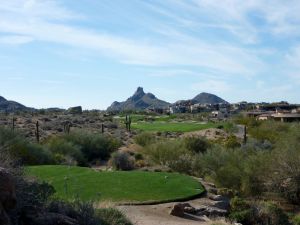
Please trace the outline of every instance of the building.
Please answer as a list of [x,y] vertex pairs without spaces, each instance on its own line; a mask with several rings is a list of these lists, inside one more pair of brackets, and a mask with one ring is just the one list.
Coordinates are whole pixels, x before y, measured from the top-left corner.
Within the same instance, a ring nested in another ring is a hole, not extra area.
[[300,113],[288,113],[284,114],[278,113],[277,114],[273,114],[272,117],[275,121],[288,122],[300,122]]

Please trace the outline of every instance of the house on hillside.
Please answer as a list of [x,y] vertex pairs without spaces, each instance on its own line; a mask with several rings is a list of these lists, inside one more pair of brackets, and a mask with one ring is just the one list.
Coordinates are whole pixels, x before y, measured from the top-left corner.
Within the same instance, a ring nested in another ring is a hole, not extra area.
[[286,113],[284,114],[280,113],[276,113],[278,114],[273,114],[272,117],[275,121],[288,122],[300,122],[300,113]]
[[210,115],[211,115],[211,118],[218,119],[218,120],[222,120],[228,118],[228,113],[223,111],[223,112],[219,110],[220,111],[212,111]]

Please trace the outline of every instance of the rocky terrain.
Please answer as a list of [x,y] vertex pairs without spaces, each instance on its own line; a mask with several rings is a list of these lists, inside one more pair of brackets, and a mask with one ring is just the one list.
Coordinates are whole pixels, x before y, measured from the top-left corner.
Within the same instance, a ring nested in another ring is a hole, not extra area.
[[68,128],[71,130],[83,130],[95,133],[104,133],[115,137],[123,141],[124,144],[127,145],[131,138],[132,134],[126,132],[126,130],[110,117],[106,117],[102,114],[89,112],[91,113],[74,114],[62,113],[49,113],[46,115],[35,113],[25,113],[18,115],[0,115],[0,126],[8,127],[17,131],[23,134],[28,138],[35,141],[36,139],[36,127],[38,121],[39,127],[39,131],[40,141],[52,135],[62,134],[68,132]]

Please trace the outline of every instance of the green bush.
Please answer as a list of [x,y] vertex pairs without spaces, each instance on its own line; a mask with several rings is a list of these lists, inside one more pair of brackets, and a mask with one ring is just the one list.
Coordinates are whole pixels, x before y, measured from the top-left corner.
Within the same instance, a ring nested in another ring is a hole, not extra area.
[[126,171],[134,169],[134,159],[126,152],[114,152],[111,157],[110,162],[114,169],[119,170],[124,170]]
[[256,202],[248,203],[244,200],[236,197],[231,200],[231,208],[229,216],[230,220],[232,221],[241,223],[245,225],[258,225],[262,224],[267,225],[289,225],[288,216],[278,206],[273,203],[269,202]]
[[21,164],[30,165],[34,165],[51,164],[55,163],[55,161],[52,154],[45,148],[41,145],[27,142],[26,140],[22,138],[14,139],[14,143],[11,143],[7,148],[10,154],[14,157],[18,159],[23,163]]
[[79,225],[97,225],[102,224],[100,219],[97,215],[96,211],[91,202],[84,202],[77,200],[75,200],[71,202],[64,202],[60,200],[52,200],[47,206],[47,210],[51,213],[55,213],[64,215],[76,220],[77,221]]
[[276,144],[274,149],[271,153],[270,158],[271,159],[269,164],[271,168],[269,172],[272,176],[268,178],[268,181],[270,190],[277,192],[281,194],[288,200],[293,203],[298,204],[300,203],[300,141],[300,125],[296,125],[291,128],[289,132],[282,136]]
[[293,225],[300,225],[300,215],[296,215],[293,219]]
[[191,155],[189,154],[183,154],[179,156],[178,159],[169,161],[168,163],[168,167],[174,171],[181,173],[183,173],[191,175],[192,173],[192,167],[191,163],[193,159]]
[[41,145],[33,143],[31,143],[27,140],[20,134],[18,132],[14,132],[9,129],[1,128],[0,129],[0,147],[2,146],[11,156],[17,159],[22,163],[26,165],[34,165],[47,164],[51,164],[55,163],[54,159],[51,153],[45,148]]
[[254,215],[254,211],[253,210],[247,202],[243,199],[236,197],[232,198],[230,204],[231,207],[229,217],[230,220],[233,221],[247,225],[249,224],[250,225],[251,223],[251,221]]
[[258,127],[263,122],[261,121],[260,121],[255,118],[248,117],[241,115],[240,115],[234,119],[234,122],[237,124],[239,124],[247,126],[249,128]]
[[211,149],[210,149],[205,153],[198,158],[194,166],[195,170],[197,169],[196,173],[202,177],[208,177],[214,181],[218,187],[222,187],[229,188],[237,190],[240,190],[241,184],[241,179],[243,176],[243,172],[242,163],[245,158],[245,153],[239,150],[227,149],[229,150],[223,148],[219,146],[217,146]]
[[237,191],[243,195],[259,195],[263,191],[265,182],[265,175],[267,174],[268,160],[268,152],[258,151],[245,151],[241,148],[231,149],[226,149],[220,146],[214,146],[202,154],[197,155],[193,157],[192,166],[192,173],[200,177],[204,177],[213,181],[219,188],[228,188]]
[[86,165],[86,161],[81,151],[80,146],[74,144],[60,137],[53,137],[48,140],[47,139],[46,145],[49,150],[54,154],[56,159],[58,163],[66,163],[69,157],[77,162],[80,166]]
[[154,135],[151,133],[144,132],[140,134],[135,137],[134,139],[136,143],[144,147],[148,145],[153,144],[155,141],[156,140]]
[[7,128],[0,127],[0,146],[6,146],[14,142],[14,140],[18,139],[20,138],[20,134],[18,132],[14,132],[10,129],[5,129]]
[[186,137],[184,140],[185,145],[187,149],[194,153],[201,153],[205,152],[209,148],[209,144],[207,140],[203,137]]
[[288,219],[288,216],[284,213],[282,209],[281,209],[275,204],[271,202],[262,202],[256,205],[258,209],[256,216],[256,220],[259,221],[259,224],[272,225],[289,225],[290,223]]
[[230,148],[232,149],[241,147],[241,144],[238,139],[235,135],[232,135],[226,139],[224,145],[227,149],[231,149]]
[[166,141],[161,141],[151,145],[147,146],[144,150],[145,155],[153,162],[160,165],[167,166],[168,166],[179,159],[181,155],[188,153],[188,151],[185,147],[183,142],[180,140],[164,140]]
[[124,214],[116,209],[112,208],[103,208],[105,209],[101,209],[97,210],[97,216],[100,218],[103,225],[132,225],[132,223],[128,220]]
[[89,161],[91,161],[97,159],[107,159],[109,158],[111,153],[117,150],[120,146],[120,142],[117,140],[111,137],[103,135],[90,133],[86,132],[73,132],[69,134],[64,136],[65,139],[70,142],[78,146],[80,146],[82,152],[85,158]]
[[249,133],[251,136],[252,137],[258,140],[263,141],[267,140],[271,142],[272,143],[276,143],[281,137],[283,135],[289,132],[290,124],[283,123],[281,122],[270,121],[266,121],[264,122],[260,122],[262,123],[258,126],[254,126],[256,127],[249,128]]

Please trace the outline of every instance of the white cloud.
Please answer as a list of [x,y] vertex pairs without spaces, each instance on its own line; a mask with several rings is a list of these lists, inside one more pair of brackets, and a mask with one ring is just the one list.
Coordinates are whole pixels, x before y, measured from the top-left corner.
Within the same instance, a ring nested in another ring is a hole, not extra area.
[[232,88],[227,82],[218,80],[205,80],[205,81],[193,84],[192,86],[192,90],[199,92],[207,92],[211,93],[224,94],[224,93],[229,91],[233,89]]
[[0,34],[0,44],[6,44],[15,45],[26,44],[33,41],[33,38],[28,36],[16,35],[7,35],[1,36]]
[[[126,37],[101,29],[85,29],[75,25],[70,25],[69,21],[85,19],[81,14],[70,10],[57,1],[43,0],[12,0],[0,2],[0,34],[5,32],[6,36],[0,36],[0,43],[20,45],[36,41],[55,43],[81,50],[82,49],[101,55],[105,55],[125,64],[152,66],[156,67],[169,66],[190,66],[194,67],[193,71],[204,69],[211,72],[204,75],[211,80],[206,85],[219,90],[227,91],[229,86],[222,81],[215,82],[211,79],[217,80],[217,77],[226,77],[234,75],[250,77],[255,76],[265,70],[267,66],[261,55],[271,54],[267,48],[256,48],[252,50],[238,43],[226,41],[221,38],[217,41],[211,41],[198,35],[193,35],[189,29],[197,29],[203,27],[212,27],[227,30],[245,43],[250,44],[259,41],[259,36],[262,31],[250,21],[249,14],[255,13],[267,23],[273,26],[268,26],[266,32],[277,34],[278,30],[295,29],[298,25],[294,22],[300,20],[300,16],[296,12],[300,5],[293,0],[294,5],[277,0],[272,5],[267,1],[251,0],[247,1],[229,0],[220,1],[214,0],[171,1],[172,5],[167,1],[160,4],[145,4],[152,10],[171,19],[173,23],[169,25],[158,20],[153,26],[159,28],[153,30],[164,35],[164,39],[160,40],[150,38],[146,39],[139,37]],[[193,72],[183,69],[181,70],[158,70],[149,75],[156,76],[175,76],[179,74],[189,75],[198,72]],[[291,52],[287,59],[295,64],[300,60],[299,52]],[[202,76],[204,72],[198,74]],[[181,7],[182,11],[177,9]]]
[[24,17],[24,21],[29,20],[35,20],[39,19],[48,20],[64,20],[77,19],[81,19],[84,17],[78,13],[74,13],[62,6],[59,1],[51,0],[11,0],[7,1],[5,0],[1,0],[0,8],[0,12],[1,12],[6,16],[12,16],[12,20],[14,18],[13,15],[20,17]]
[[178,65],[189,65],[202,67],[217,71],[222,74],[236,74],[249,75],[254,74],[251,68],[260,68],[262,65],[259,58],[252,53],[240,47],[226,43],[216,43],[212,44],[202,40],[197,39],[184,35],[180,39],[174,38],[169,38],[167,45],[153,40],[133,39],[126,38],[112,34],[92,30],[84,29],[74,26],[68,25],[62,21],[57,21],[57,19],[67,19],[78,18],[76,13],[67,10],[55,1],[34,1],[30,0],[26,1],[11,0],[10,3],[3,4],[0,8],[0,32],[8,33],[22,37],[27,37],[22,41],[30,41],[34,40],[46,42],[57,43],[78,48],[85,48],[116,59],[123,63],[129,64],[155,66]]
[[168,77],[183,76],[187,75],[187,76],[191,75],[193,76],[197,75],[197,73],[193,71],[185,70],[181,69],[173,70],[175,69],[170,69],[168,70],[159,70],[153,71],[148,74],[148,76],[155,77]]

